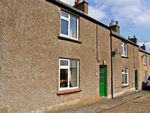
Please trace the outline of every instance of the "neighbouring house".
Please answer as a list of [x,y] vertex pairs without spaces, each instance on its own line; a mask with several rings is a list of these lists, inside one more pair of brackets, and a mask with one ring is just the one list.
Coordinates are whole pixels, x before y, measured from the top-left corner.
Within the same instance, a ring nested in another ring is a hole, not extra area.
[[144,43],[143,46],[142,45],[139,49],[139,75],[140,73],[139,87],[140,90],[146,88],[146,84],[149,76],[150,76],[150,52],[149,54],[146,50],[146,47]]
[[139,47],[137,44],[137,39],[134,35],[134,38],[130,38],[130,37],[127,39],[120,35],[120,27],[118,26],[118,22],[117,20],[115,25],[114,26],[111,22],[110,25],[111,29],[112,28],[111,36],[112,46],[112,52],[114,52],[114,54],[112,56],[112,62],[113,68],[112,66],[113,84],[113,96],[116,97],[125,93],[133,92],[134,91],[138,89],[137,85],[138,81],[138,76],[139,76],[138,72],[139,68],[139,54],[138,56]]

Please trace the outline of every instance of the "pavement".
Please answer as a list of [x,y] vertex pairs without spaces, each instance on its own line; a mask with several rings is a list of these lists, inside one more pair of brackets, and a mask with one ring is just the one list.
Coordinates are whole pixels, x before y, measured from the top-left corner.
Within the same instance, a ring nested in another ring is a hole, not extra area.
[[103,111],[111,108],[122,104],[127,102],[145,95],[150,94],[150,90],[142,90],[138,92],[135,92],[128,94],[118,97],[114,98],[115,99],[104,100],[94,103],[80,106],[72,107],[74,108],[65,109],[53,112],[54,113],[95,113]]

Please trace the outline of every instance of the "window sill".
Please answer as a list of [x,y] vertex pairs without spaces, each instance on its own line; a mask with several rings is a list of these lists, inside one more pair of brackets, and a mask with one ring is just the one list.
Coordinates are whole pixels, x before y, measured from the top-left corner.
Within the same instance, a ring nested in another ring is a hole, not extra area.
[[120,87],[124,88],[130,86],[128,85],[123,85]]
[[68,93],[80,92],[83,90],[79,89],[74,89],[72,90],[62,91],[57,93],[57,95],[70,94]]
[[78,43],[82,44],[81,43],[83,42],[76,40],[72,39],[61,36],[58,36],[59,39],[63,40],[70,41]]
[[127,58],[128,59],[130,57],[124,56],[120,56],[123,58]]

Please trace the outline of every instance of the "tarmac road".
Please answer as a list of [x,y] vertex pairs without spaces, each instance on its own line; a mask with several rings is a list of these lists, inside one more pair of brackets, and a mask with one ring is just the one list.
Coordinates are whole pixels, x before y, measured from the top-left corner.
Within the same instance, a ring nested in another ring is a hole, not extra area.
[[125,103],[109,109],[105,110],[101,112],[98,113],[150,113],[150,94],[145,95],[147,96],[142,96],[142,97],[140,96],[130,101]]

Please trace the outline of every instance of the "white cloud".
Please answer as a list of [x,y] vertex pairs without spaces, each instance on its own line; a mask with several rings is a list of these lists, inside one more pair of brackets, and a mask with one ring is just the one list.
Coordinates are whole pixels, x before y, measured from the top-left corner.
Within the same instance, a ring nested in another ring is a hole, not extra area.
[[73,6],[74,5],[74,1],[76,0],[59,0],[61,1],[68,4],[69,5]]
[[98,6],[97,8],[97,6],[95,7],[89,6],[89,15],[94,18],[98,20],[100,20],[106,17],[107,17],[106,12],[101,11],[107,7],[103,5],[102,6]]
[[[106,17],[107,17],[106,12],[101,11],[107,7],[103,5],[101,7],[100,5],[93,7],[95,6],[90,6],[89,4],[89,16],[90,16],[98,20],[100,20]],[[60,0],[72,6],[74,5],[74,1],[76,0]]]
[[99,4],[104,3],[108,5],[121,5],[134,4],[139,4],[140,2],[140,0],[93,0],[91,1],[95,1],[94,2]]
[[102,4],[102,3],[106,5],[110,5],[108,6],[111,7],[111,12],[114,18],[114,20],[122,21],[126,21],[125,20],[134,22],[137,26],[149,26],[150,24],[150,6],[149,8],[150,3],[150,2],[149,2],[145,0],[93,0],[94,2],[98,4]]
[[144,43],[146,47],[146,49],[150,49],[150,42],[145,42],[147,43],[141,42],[137,45],[142,46]]

